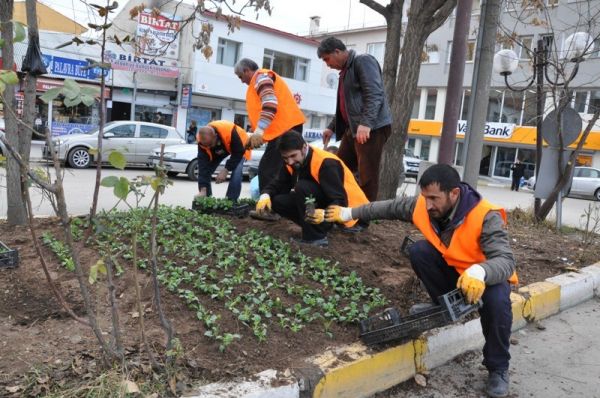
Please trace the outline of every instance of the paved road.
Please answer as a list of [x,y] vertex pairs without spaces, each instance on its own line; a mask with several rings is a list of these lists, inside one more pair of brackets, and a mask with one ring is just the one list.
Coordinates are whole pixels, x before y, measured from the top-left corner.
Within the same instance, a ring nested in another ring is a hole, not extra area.
[[[526,328],[512,334],[519,344],[511,346],[511,397],[537,397],[552,398],[573,397],[600,398],[600,298],[595,298],[587,302],[565,311],[541,322],[544,331],[531,324]],[[481,365],[481,354],[473,352],[462,356],[439,368],[435,369],[429,374],[427,388],[419,387],[412,381],[408,381],[384,393],[377,394],[376,398],[398,398],[402,397],[427,398],[479,397],[484,396],[484,383],[488,373]]]
[[[66,169],[65,176],[65,189],[67,193],[68,208],[72,215],[88,214],[92,198],[95,175],[95,169],[86,169],[82,170]],[[530,191],[511,192],[508,187],[479,185],[478,189],[484,196],[492,202],[510,209],[517,207],[528,209],[533,207],[533,196]],[[183,176],[173,179],[174,185],[168,187],[160,202],[165,204],[176,205],[189,207],[193,196],[197,190],[196,183],[188,180]],[[563,212],[563,224],[575,227],[580,227],[580,217],[589,205],[600,206],[599,202],[569,198],[564,201]],[[130,178],[140,175],[152,175],[152,171],[145,169],[128,169],[124,171],[108,168],[103,170],[103,176],[112,175]],[[32,196],[36,215],[43,216],[53,214],[52,209],[48,202],[43,200],[39,192],[34,189]],[[117,201],[113,195],[111,189],[101,187],[99,203],[99,209],[111,209]],[[5,170],[0,168],[0,218],[6,218],[6,211]],[[226,184],[212,185],[216,197],[224,197],[227,186]],[[413,181],[401,187],[399,193],[414,194],[416,186]],[[249,197],[249,184],[245,182],[242,189],[242,197]],[[151,195],[150,193],[143,203],[147,203]],[[123,203],[118,208],[126,208]],[[549,218],[554,219],[554,211]]]

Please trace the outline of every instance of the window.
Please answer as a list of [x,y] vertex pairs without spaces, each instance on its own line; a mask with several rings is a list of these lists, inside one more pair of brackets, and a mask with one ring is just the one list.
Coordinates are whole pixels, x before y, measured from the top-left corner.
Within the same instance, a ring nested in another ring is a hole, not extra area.
[[600,91],[591,91],[590,96],[589,104],[587,112],[589,114],[594,114],[596,110],[600,109]]
[[[465,59],[466,62],[473,62],[474,60],[475,55],[476,41],[474,40],[468,40],[467,43],[467,49]],[[452,51],[452,41],[448,42],[447,63],[450,63]]]
[[154,126],[142,125],[140,127],[140,138],[151,138],[156,139],[161,138],[166,138],[168,135],[168,130]]
[[411,118],[414,119],[418,119],[419,117],[420,101],[421,93],[421,89],[417,89],[416,91],[415,89],[415,95],[413,103],[413,105],[411,113]]
[[600,174],[597,170],[589,168],[582,168],[578,170],[579,172],[577,176],[577,177],[588,178],[600,178]]
[[126,124],[122,125],[118,125],[109,130],[108,132],[113,133],[115,137],[122,138],[132,138],[136,135],[135,134],[136,125],[132,124]]
[[586,109],[588,93],[587,91],[576,91],[574,97],[574,108],[577,112],[581,113],[585,113]]
[[553,53],[554,47],[554,35],[552,34],[544,34],[540,35],[540,39],[542,39],[547,47],[548,51],[548,56],[549,56]]
[[468,40],[467,44],[466,61],[467,62],[473,62],[475,57],[475,49],[476,41],[474,40]]
[[470,102],[471,90],[468,89],[464,90],[463,95],[460,114],[461,116],[461,120],[468,120],[468,115],[470,104]]
[[503,105],[501,113],[501,122],[506,123],[513,123],[517,125],[521,125],[521,116],[523,108],[523,92],[516,92],[509,90],[505,90],[504,93]]
[[596,38],[594,41],[593,46],[593,48],[589,50],[590,52],[590,57],[600,57],[600,38]]
[[314,115],[312,115],[310,121],[310,128],[313,129],[320,129],[321,127],[321,120],[324,119],[320,116]]
[[263,68],[270,69],[274,71],[283,77],[304,81],[308,80],[308,72],[309,60],[291,55],[271,50],[265,49],[263,59]]
[[218,42],[217,63],[224,65],[233,66],[238,62],[241,48],[241,43],[221,38],[219,38]]
[[433,120],[435,118],[435,114],[437,98],[437,89],[429,89],[428,92],[425,113],[425,119]]
[[[523,116],[521,124],[527,126],[536,126],[537,120],[537,109],[536,92],[533,90],[527,90],[525,94],[524,104],[523,111]],[[542,103],[545,103],[545,93],[543,93],[542,99]]]
[[378,42],[376,43],[368,43],[367,46],[367,53],[375,57],[381,66],[382,64],[383,66],[383,62],[385,50],[385,42]]
[[427,45],[427,43],[424,47],[422,55],[422,63],[439,63],[439,55],[438,46],[435,44]]
[[546,6],[551,7],[557,7],[559,3],[559,0],[545,0],[545,2]]
[[524,60],[530,60],[533,49],[533,36],[521,36],[517,38],[518,43],[515,49],[519,59]]
[[489,97],[487,113],[486,121],[491,122],[500,122],[501,109],[502,105],[502,100],[503,92],[495,89],[491,89],[489,93]]

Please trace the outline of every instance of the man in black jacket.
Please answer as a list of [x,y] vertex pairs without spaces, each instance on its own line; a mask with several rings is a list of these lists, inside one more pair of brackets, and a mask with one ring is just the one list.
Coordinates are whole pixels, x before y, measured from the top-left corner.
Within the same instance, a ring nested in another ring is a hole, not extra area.
[[[302,228],[302,237],[299,242],[321,247],[328,246],[327,232],[332,226],[328,223],[323,223],[324,217],[324,208],[331,205],[348,206],[359,206],[369,202],[351,172],[338,157],[326,151],[309,146],[298,132],[291,130],[281,136],[278,143],[278,148],[285,165],[280,170],[277,176],[261,191],[261,195],[256,207],[256,212],[261,213],[271,209],[278,214],[291,220]],[[312,198],[313,205],[317,210],[308,211],[307,198]],[[343,227],[352,228],[357,222],[353,220],[349,220]]]
[[340,70],[337,98],[336,115],[323,134],[323,142],[326,147],[334,131],[337,139],[341,139],[338,155],[353,172],[358,172],[359,184],[369,200],[373,201],[377,200],[379,168],[383,146],[391,133],[391,114],[384,90],[381,69],[377,61],[373,56],[366,54],[357,55],[353,50],[348,50],[342,41],[334,37],[328,37],[322,41],[317,51],[318,55],[330,68]]

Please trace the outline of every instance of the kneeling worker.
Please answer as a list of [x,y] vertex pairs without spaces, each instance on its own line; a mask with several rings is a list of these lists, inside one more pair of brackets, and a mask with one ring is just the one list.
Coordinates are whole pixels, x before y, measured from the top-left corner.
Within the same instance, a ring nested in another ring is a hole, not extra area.
[[[301,134],[292,130],[281,136],[278,145],[278,149],[284,161],[284,165],[277,176],[261,191],[261,195],[256,207],[258,213],[272,210],[280,215],[293,221],[302,228],[302,238],[299,242],[323,247],[328,245],[327,233],[333,224],[324,223],[324,208],[330,205],[357,207],[369,202],[351,172],[338,157],[326,151],[309,146],[304,140]],[[313,214],[307,214],[306,198],[313,198],[316,209]],[[349,220],[343,224],[347,227],[353,227],[356,221]]]
[[244,159],[250,160],[251,151],[244,148],[249,137],[245,130],[231,122],[223,120],[211,122],[206,126],[200,128],[196,136],[198,147],[198,184],[199,192],[197,196],[212,196],[211,181],[211,176],[225,157],[230,156],[225,164],[225,168],[219,172],[215,180],[218,184],[226,181],[228,173],[232,172],[226,195],[228,199],[235,201],[240,197]]
[[[418,197],[398,197],[391,200],[374,202],[362,207],[353,208],[333,206],[326,209],[325,221],[343,223],[353,219],[369,220],[374,219],[397,219],[414,223],[426,239],[415,242],[409,249],[410,262],[417,276],[423,283],[433,302],[437,304],[438,297],[456,288],[460,288],[469,302],[474,303],[482,299],[483,305],[479,311],[485,342],[483,350],[484,363],[489,373],[486,390],[490,397],[504,397],[508,395],[509,385],[509,352],[512,317],[509,285],[518,283],[515,267],[515,262],[505,227],[506,217],[504,209],[490,203],[466,183],[461,182],[458,172],[450,166],[441,164],[432,166],[424,172],[419,182],[421,193]],[[420,304],[422,311],[426,307]]]

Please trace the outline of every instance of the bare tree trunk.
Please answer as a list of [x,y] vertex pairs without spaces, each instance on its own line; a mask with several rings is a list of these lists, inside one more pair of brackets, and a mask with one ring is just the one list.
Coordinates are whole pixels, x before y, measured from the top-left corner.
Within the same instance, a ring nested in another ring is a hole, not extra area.
[[[23,159],[28,163],[30,158],[32,134],[31,128],[34,124],[35,115],[36,89],[37,76],[35,74],[27,73],[24,86],[24,98],[22,122],[19,126],[19,143],[18,150]],[[34,42],[39,48],[39,35],[37,21],[36,4],[36,0],[26,0],[26,7],[28,34],[28,39],[29,45]]]
[[403,163],[404,147],[408,133],[413,101],[417,86],[421,62],[421,55],[426,41],[429,35],[443,24],[456,4],[456,0],[443,1],[439,0],[433,1],[411,1],[407,26],[402,47],[402,57],[397,80],[393,90],[395,98],[392,103],[391,109],[392,115],[392,133],[384,149],[380,169],[378,198],[382,200],[394,198],[403,174]]
[[390,107],[395,99],[394,93],[395,83],[397,78],[401,39],[402,27],[402,13],[404,0],[391,0],[389,4],[385,7],[373,0],[361,0],[359,1],[385,17],[387,26],[386,31],[386,38],[384,60],[382,67],[382,71],[384,83],[384,88],[386,96],[390,105]]
[[[89,219],[92,220],[96,215],[99,191],[101,181],[102,163],[102,150],[104,134],[104,128],[106,116],[105,86],[106,88],[105,70],[102,68],[101,82],[100,87],[101,91],[100,96],[100,114],[98,138],[96,160],[96,178],[94,188],[93,199],[90,211]],[[107,29],[106,26],[108,22],[108,12],[104,18],[104,26],[101,47],[100,62],[104,64],[104,58],[106,46],[106,33]],[[92,231],[93,222],[90,222],[87,233],[88,237]]]
[[[21,185],[19,165],[13,157],[7,157],[7,220],[10,225],[25,225],[27,221],[27,215],[24,203],[21,196]],[[12,23],[14,2],[13,0],[0,1],[0,12],[1,36],[3,41],[2,54],[3,68],[9,70],[13,70],[14,60],[13,27]],[[4,92],[3,99],[6,139],[13,148],[19,149],[19,136],[16,115],[14,111],[16,107],[14,91],[14,87],[10,86]]]

